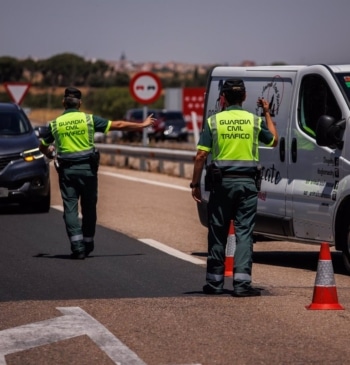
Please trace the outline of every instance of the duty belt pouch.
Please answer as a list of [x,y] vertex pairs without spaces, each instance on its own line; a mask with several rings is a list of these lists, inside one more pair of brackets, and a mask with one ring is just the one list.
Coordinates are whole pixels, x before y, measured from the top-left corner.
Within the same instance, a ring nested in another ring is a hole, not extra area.
[[99,165],[100,161],[100,153],[96,148],[92,154],[91,154],[90,158],[90,162],[91,168],[92,170],[97,172],[98,170]]
[[258,166],[255,177],[255,183],[258,193],[261,189],[262,175],[262,173],[261,166]]
[[214,162],[212,162],[206,167],[205,184],[205,190],[208,191],[212,191],[214,188],[222,183],[222,174],[221,169],[216,166]]

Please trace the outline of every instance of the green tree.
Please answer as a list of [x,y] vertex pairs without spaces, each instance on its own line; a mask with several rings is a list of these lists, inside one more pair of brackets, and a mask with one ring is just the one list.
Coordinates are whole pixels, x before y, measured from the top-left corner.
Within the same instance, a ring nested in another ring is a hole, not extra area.
[[5,57],[0,57],[0,83],[9,82],[17,82],[22,80],[23,69],[21,63],[15,58],[7,56],[3,56]]
[[115,86],[124,87],[128,87],[130,83],[130,77],[127,73],[123,72],[117,72],[115,76]]
[[93,113],[107,118],[114,119],[118,119],[122,118],[126,110],[134,106],[133,100],[131,98],[129,94],[129,90],[125,88],[121,88],[111,87],[112,88],[97,89],[88,93],[88,95],[84,98],[84,102],[85,106],[92,110]]
[[81,86],[86,84],[86,80],[89,76],[90,64],[81,57],[70,53],[64,53],[62,54],[56,55],[46,60],[39,62],[39,68],[43,75],[43,85],[48,86],[61,86],[72,85]]
[[[123,87],[111,87],[109,88],[101,89],[97,89],[90,91],[86,97],[84,97],[84,105],[95,114],[114,120],[119,119],[123,119],[126,111],[131,108],[140,108],[144,106],[134,100],[130,94],[129,88]],[[163,108],[164,104],[164,100],[162,96],[154,103],[150,105],[149,104],[149,108]]]
[[22,65],[23,72],[23,76],[28,82],[32,83],[35,77],[38,67],[38,65],[36,61],[35,62],[32,58],[28,58],[20,62],[21,67]]
[[109,78],[114,72],[112,68],[105,62],[100,60],[98,60],[94,62],[90,62],[89,69],[89,74],[86,81],[86,86],[97,87],[107,87],[106,83]]

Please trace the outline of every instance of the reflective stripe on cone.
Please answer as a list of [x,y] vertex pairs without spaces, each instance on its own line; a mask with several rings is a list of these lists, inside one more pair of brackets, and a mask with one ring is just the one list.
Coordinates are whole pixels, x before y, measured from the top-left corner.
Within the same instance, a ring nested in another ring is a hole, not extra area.
[[224,276],[232,277],[233,275],[234,261],[234,255],[236,247],[236,239],[233,221],[231,219],[230,226],[227,241],[225,255],[225,269]]

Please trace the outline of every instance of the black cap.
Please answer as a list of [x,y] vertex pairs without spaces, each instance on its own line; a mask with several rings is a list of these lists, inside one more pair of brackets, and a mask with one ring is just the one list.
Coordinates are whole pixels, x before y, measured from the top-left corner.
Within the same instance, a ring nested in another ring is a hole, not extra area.
[[245,86],[243,80],[239,79],[227,79],[224,83],[221,89],[221,92],[234,91],[232,92],[239,91],[245,91]]
[[81,97],[82,95],[80,90],[76,88],[72,87],[69,87],[65,89],[64,97],[66,98],[67,97],[79,99],[81,99]]

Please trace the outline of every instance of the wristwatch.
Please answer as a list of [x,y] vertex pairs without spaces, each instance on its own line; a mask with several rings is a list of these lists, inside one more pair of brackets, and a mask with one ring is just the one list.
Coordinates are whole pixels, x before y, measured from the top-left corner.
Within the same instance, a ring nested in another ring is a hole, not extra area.
[[201,185],[198,183],[193,184],[191,181],[190,186],[190,188],[194,189],[192,188],[197,188]]

